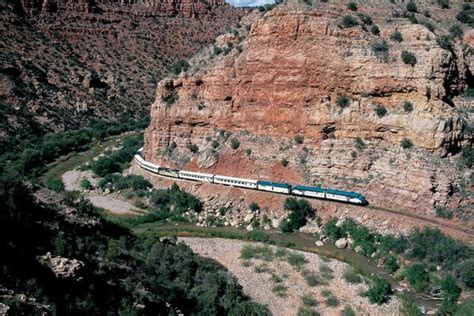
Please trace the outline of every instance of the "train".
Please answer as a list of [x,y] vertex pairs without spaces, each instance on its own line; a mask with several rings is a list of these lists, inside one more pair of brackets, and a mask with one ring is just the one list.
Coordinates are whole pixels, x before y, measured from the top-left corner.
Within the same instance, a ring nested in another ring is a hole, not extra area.
[[225,185],[237,187],[290,195],[334,201],[359,205],[365,206],[369,203],[361,193],[332,189],[328,189],[304,185],[293,185],[285,183],[263,180],[257,180],[233,177],[220,175],[175,169],[168,168],[151,163],[143,159],[142,154],[143,147],[135,154],[134,159],[139,167],[152,173],[167,177]]

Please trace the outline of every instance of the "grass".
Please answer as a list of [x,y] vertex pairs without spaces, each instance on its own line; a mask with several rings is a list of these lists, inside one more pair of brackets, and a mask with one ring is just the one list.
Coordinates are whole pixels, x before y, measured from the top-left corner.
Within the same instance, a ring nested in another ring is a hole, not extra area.
[[287,257],[287,260],[289,264],[297,269],[299,269],[306,264],[307,260],[305,259],[304,255],[296,253],[292,252],[294,253],[290,253]]
[[301,299],[303,304],[306,306],[308,306],[313,307],[318,305],[319,304],[317,300],[312,296],[308,294],[305,294]]
[[304,277],[308,285],[312,287],[319,286],[317,285],[323,284],[318,276],[314,273],[313,273],[309,272],[311,273],[306,273],[305,272]]
[[319,272],[321,273],[321,277],[326,280],[330,280],[334,279],[333,272],[333,271],[329,266],[325,265],[321,265],[319,268]]
[[332,307],[336,307],[339,305],[339,301],[330,290],[324,290],[321,292],[322,296],[326,298],[326,305]]
[[256,259],[260,259],[268,262],[273,260],[274,259],[274,255],[273,251],[270,247],[266,246],[255,246],[247,245],[242,248],[241,253],[241,259],[246,259],[246,260],[254,258]]
[[269,279],[274,283],[279,283],[283,282],[283,278],[280,276],[276,274],[272,274],[271,278]]
[[358,284],[362,282],[363,281],[362,278],[357,272],[350,268],[351,269],[346,269],[344,273],[343,272],[343,277],[345,281],[351,284]]
[[265,264],[261,264],[261,265],[255,267],[254,270],[255,273],[265,273],[270,271],[269,267]]
[[274,293],[279,297],[287,297],[287,287],[281,284],[277,284],[279,285],[275,285],[272,289],[273,294]]

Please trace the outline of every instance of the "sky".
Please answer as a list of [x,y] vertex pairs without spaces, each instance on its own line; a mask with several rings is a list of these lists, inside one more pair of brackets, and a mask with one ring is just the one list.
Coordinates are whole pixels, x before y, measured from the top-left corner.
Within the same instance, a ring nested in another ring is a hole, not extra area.
[[227,0],[225,1],[236,7],[248,7],[261,6],[267,4],[272,4],[276,1],[274,0]]

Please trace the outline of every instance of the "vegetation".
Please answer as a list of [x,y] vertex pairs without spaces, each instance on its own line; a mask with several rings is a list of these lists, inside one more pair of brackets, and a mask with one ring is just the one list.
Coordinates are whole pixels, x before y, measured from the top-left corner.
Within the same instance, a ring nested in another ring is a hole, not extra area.
[[378,26],[377,25],[373,25],[370,30],[372,34],[378,36],[380,34],[380,30]]
[[443,294],[443,300],[441,305],[438,309],[438,314],[443,315],[453,315],[457,308],[457,303],[461,293],[461,289],[456,283],[453,277],[448,275],[443,277],[440,282],[440,287]]
[[411,148],[413,145],[412,141],[410,139],[406,138],[402,139],[402,140],[400,144],[402,148],[407,149]]
[[173,73],[176,75],[178,75],[182,72],[186,72],[189,68],[190,66],[189,63],[185,60],[181,59],[174,65],[173,69]]
[[324,290],[320,293],[326,298],[326,304],[331,307],[336,307],[339,305],[339,301],[338,300],[334,295],[333,293],[328,290]]
[[455,38],[462,38],[464,34],[464,32],[462,28],[459,24],[453,24],[449,29],[449,31],[452,37]]
[[355,147],[360,151],[361,151],[367,146],[363,140],[361,139],[363,138],[357,137],[355,141]]
[[348,28],[353,27],[358,25],[357,19],[354,16],[350,15],[345,15],[342,20],[341,23],[341,24],[343,28]]
[[391,273],[395,273],[399,268],[396,257],[392,256],[389,256],[384,263],[384,267],[387,271]]
[[235,150],[239,148],[240,146],[240,141],[236,138],[231,138],[230,143],[231,141],[231,148]]
[[408,2],[406,6],[406,10],[410,12],[417,12],[418,10],[416,3],[412,2]]
[[188,150],[192,153],[198,153],[199,151],[199,147],[195,144],[190,142],[189,144],[188,142],[186,146]]
[[288,216],[283,222],[280,227],[283,232],[293,232],[306,225],[308,216],[313,215],[314,211],[309,203],[304,199],[297,199],[292,197],[288,197],[285,201],[284,206],[284,210],[291,212]]
[[467,147],[462,149],[461,154],[460,161],[461,165],[471,169],[474,164],[474,148]]
[[417,61],[416,56],[411,52],[407,51],[403,50],[405,51],[402,51],[401,56],[402,60],[405,64],[413,66],[415,65]]
[[304,255],[294,252],[292,252],[288,254],[287,259],[288,263],[292,266],[298,269],[301,269],[304,264],[306,264],[307,260],[305,259]]
[[403,40],[402,34],[398,31],[396,31],[390,34],[390,40],[397,42],[402,42]]
[[169,107],[179,100],[179,96],[176,90],[172,90],[172,91],[162,96],[161,99],[166,105],[168,107]]
[[440,206],[439,206],[437,207],[436,208],[436,216],[442,218],[449,219],[453,218],[454,213]]
[[258,211],[256,210],[260,210],[260,206],[257,204],[259,203],[253,202],[249,205],[249,209],[253,212]]
[[340,95],[338,95],[336,99],[336,104],[341,108],[345,108],[349,106],[351,102],[351,101],[348,97]]
[[354,2],[348,2],[346,5],[347,8],[352,11],[357,11],[358,9],[357,4]]
[[58,193],[64,191],[64,185],[60,178],[48,178],[46,182],[46,187]]
[[375,112],[377,116],[381,118],[381,117],[385,116],[387,112],[386,108],[382,105],[377,105],[374,109]]
[[318,305],[318,301],[312,296],[308,294],[306,294],[301,298],[304,305],[307,306],[313,307]]
[[297,316],[315,316],[320,315],[317,312],[312,309],[307,307],[302,306],[298,308],[297,312]]
[[392,290],[390,284],[385,280],[381,278],[377,277],[373,283],[371,285],[365,294],[368,298],[370,303],[380,305],[386,302],[389,298],[392,292]]
[[90,164],[90,168],[96,175],[100,177],[104,177],[105,175],[117,172],[120,172],[129,167],[129,163],[139,148],[143,146],[143,135],[138,135],[134,136],[129,136],[125,138],[122,143],[122,148],[111,153],[95,161]]
[[83,178],[80,183],[80,186],[82,189],[89,190],[92,188],[92,184],[91,183],[88,179],[84,178]]
[[404,274],[411,287],[418,293],[424,293],[427,289],[430,281],[428,272],[425,269],[425,265],[421,264],[414,264],[407,267],[405,270]]
[[403,104],[403,108],[405,112],[412,112],[413,108],[413,104],[409,101],[405,101]]
[[283,167],[287,167],[289,163],[289,161],[285,158],[284,157],[281,161],[280,160],[281,164]]
[[447,50],[451,50],[452,48],[452,43],[450,37],[445,35],[441,35],[436,38],[436,43],[443,49]]
[[373,22],[372,18],[368,15],[362,13],[358,13],[358,16],[359,18],[362,22],[364,26],[363,25],[363,29],[366,25],[372,25],[373,23]]
[[276,295],[280,297],[286,297],[287,295],[287,287],[281,284],[277,284],[272,288],[272,292]]
[[356,316],[356,315],[353,309],[349,306],[344,306],[346,307],[342,310],[341,315],[342,316]]
[[304,140],[304,136],[303,135],[299,135],[299,134],[295,136],[294,139],[297,144],[302,144]]
[[351,269],[346,269],[344,272],[343,277],[345,281],[351,284],[358,284],[362,282],[363,280],[362,278],[354,269],[350,268]]
[[463,4],[462,10],[457,14],[456,19],[460,22],[468,25],[472,27],[474,26],[474,10],[469,3],[464,3],[466,4]]
[[386,54],[388,52],[389,48],[389,47],[386,41],[382,39],[377,39],[371,42],[371,48],[372,52],[378,55]]

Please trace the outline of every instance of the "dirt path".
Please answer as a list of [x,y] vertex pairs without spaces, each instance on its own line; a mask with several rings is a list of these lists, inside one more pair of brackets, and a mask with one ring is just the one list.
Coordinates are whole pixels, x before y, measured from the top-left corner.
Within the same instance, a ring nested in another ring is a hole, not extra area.
[[[214,259],[225,266],[237,278],[245,293],[255,301],[267,305],[273,314],[285,316],[296,315],[299,307],[303,306],[302,297],[307,294],[318,301],[318,305],[311,308],[323,315],[338,315],[348,305],[359,315],[400,315],[400,302],[394,297],[387,303],[381,306],[370,304],[366,298],[358,294],[367,290],[367,284],[363,283],[357,284],[349,284],[341,277],[346,269],[350,269],[350,265],[334,260],[329,260],[315,254],[296,251],[290,252],[301,254],[305,257],[307,263],[299,270],[287,263],[287,257],[273,258],[266,262],[259,259],[252,259],[245,262],[240,257],[242,248],[246,245],[264,245],[236,240],[231,240],[215,238],[178,238],[192,248],[192,250],[202,256]],[[307,273],[313,273],[319,277],[323,274],[321,269],[328,269],[332,270],[333,279],[328,279],[326,284],[321,283],[313,287],[309,286],[303,275],[303,270]],[[332,307],[328,306],[327,300],[322,293],[326,290],[332,292],[339,302],[338,306]],[[286,297],[279,296],[272,290],[279,285],[286,287]],[[278,247],[268,246],[275,251]],[[275,282],[277,278],[281,278],[281,282]]]
[[[120,215],[134,215],[147,213],[145,211],[120,198],[114,194],[103,195],[95,193],[91,191],[84,191],[83,194],[85,198],[89,199],[94,206],[101,208],[113,214]],[[97,179],[93,177],[93,173],[89,170],[84,171],[76,170],[66,171],[62,176],[62,180],[67,191],[77,190],[82,191],[80,184],[81,180],[85,178],[89,180],[94,187],[97,183]]]

